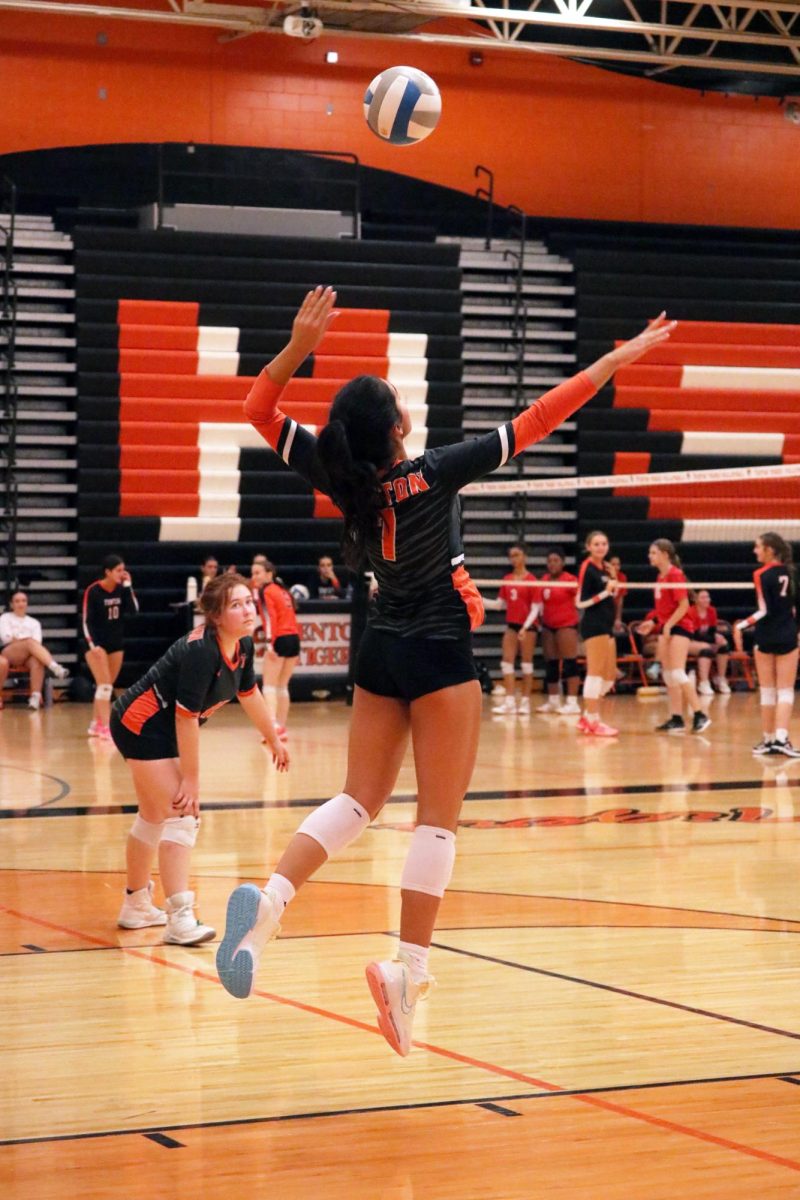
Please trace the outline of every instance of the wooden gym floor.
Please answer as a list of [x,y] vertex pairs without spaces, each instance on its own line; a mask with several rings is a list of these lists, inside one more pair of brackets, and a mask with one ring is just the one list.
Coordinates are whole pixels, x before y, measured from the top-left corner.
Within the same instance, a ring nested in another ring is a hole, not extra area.
[[[614,743],[580,738],[569,718],[491,718],[488,699],[479,762],[464,808],[454,879],[443,908],[431,966],[440,986],[418,1010],[415,1049],[406,1061],[393,1055],[377,1032],[362,969],[369,958],[391,956],[398,916],[398,880],[413,818],[414,767],[406,763],[394,798],[364,837],[304,890],[288,912],[282,937],[265,955],[257,993],[248,1003],[232,1000],[215,980],[213,944],[193,949],[162,946],[159,931],[118,931],[124,839],[134,811],[128,773],[114,748],[85,738],[88,708],[64,705],[39,714],[8,707],[0,716],[0,1195],[18,1200],[227,1200],[234,1197],[337,1200],[651,1200],[800,1197],[800,895],[798,884],[799,762],[751,757],[759,733],[756,697],[736,695],[711,702],[713,725],[705,737],[654,735],[664,704],[617,698],[608,707],[624,734]],[[202,732],[204,821],[194,861],[200,916],[220,927],[229,890],[242,879],[260,882],[309,806],[335,793],[342,784],[348,712],[341,704],[315,704],[292,711],[292,773],[278,778],[240,710],[226,709]]]

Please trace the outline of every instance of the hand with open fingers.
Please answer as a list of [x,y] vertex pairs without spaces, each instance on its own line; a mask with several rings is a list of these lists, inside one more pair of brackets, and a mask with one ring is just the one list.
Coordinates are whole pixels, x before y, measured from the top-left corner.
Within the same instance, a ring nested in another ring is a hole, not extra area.
[[198,781],[182,778],[178,791],[172,803],[172,808],[183,816],[189,815],[198,817],[200,812],[199,787]]
[[613,355],[617,362],[617,367],[635,362],[655,347],[667,341],[677,326],[677,321],[669,321],[666,317],[666,313],[662,311],[640,334],[619,346],[613,351]]
[[288,771],[290,760],[289,751],[284,743],[278,742],[277,747],[272,749],[272,759],[279,773]]
[[306,356],[314,351],[338,315],[335,309],[336,293],[330,286],[324,288],[320,285],[307,293],[293,322],[291,340],[292,347]]

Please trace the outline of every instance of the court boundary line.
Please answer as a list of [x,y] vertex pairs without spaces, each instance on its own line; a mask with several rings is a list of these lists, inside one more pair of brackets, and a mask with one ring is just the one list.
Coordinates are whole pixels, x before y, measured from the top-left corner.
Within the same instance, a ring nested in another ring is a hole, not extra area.
[[[574,1093],[573,1098],[579,1103],[650,1125],[657,1128],[780,1166],[800,1173],[800,1162],[698,1129],[620,1105],[583,1091]],[[504,1078],[515,1079],[524,1084],[550,1092],[562,1094],[564,1090],[561,1086],[522,1072],[428,1043],[414,1040],[412,1044],[433,1054]],[[313,1016],[319,1016],[382,1038],[384,1034],[376,1027],[353,1017],[255,988],[251,994]],[[134,950],[124,952],[151,964],[176,970],[180,973],[211,982],[218,987],[222,986],[217,975],[187,967],[164,958]],[[0,904],[0,909],[20,918],[45,927],[54,928],[102,945],[99,939],[28,914],[20,913]]]
[[783,1071],[670,1080],[545,1091],[529,1091],[500,1096],[455,1098],[411,1102],[400,1104],[368,1105],[342,1109],[318,1110],[251,1117],[234,1117],[198,1122],[178,1123],[107,1130],[96,1130],[8,1139],[0,1139],[0,1149],[13,1146],[100,1139],[115,1137],[144,1136],[157,1132],[165,1133],[322,1119],[332,1117],[352,1116],[453,1107],[479,1106],[488,1102],[531,1101],[554,1100],[610,1093],[664,1089],[674,1087],[710,1086],[720,1084],[767,1080],[800,1084],[800,1078],[793,1079],[789,1076],[800,1073]]
[[673,1009],[693,1015],[707,1018],[794,1040],[800,1040],[800,1032],[794,1032],[701,1008],[631,990],[622,987],[505,959],[447,945],[437,941],[431,941],[432,947],[478,960],[567,982]]
[[[636,784],[613,786],[596,785],[581,787],[496,790],[465,793],[464,802],[525,799],[584,798],[616,796],[659,795],[724,791],[745,791],[778,789],[800,782],[796,776],[786,784],[775,779],[719,781],[655,784]],[[59,809],[42,807],[0,809],[0,819],[57,816],[76,816],[130,814],[139,810],[136,804],[131,805],[75,806]],[[234,811],[312,808],[324,803],[330,797],[322,797],[281,800],[211,801],[202,805],[203,811]],[[413,803],[417,800],[417,793],[398,793],[387,799],[386,805]],[[57,802],[51,799],[47,805]]]

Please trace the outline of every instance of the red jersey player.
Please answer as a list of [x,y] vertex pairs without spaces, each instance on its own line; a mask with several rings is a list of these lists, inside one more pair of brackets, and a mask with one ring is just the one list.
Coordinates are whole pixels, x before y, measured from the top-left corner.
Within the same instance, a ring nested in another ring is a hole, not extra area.
[[[508,557],[513,570],[504,576],[504,583],[499,592],[498,602],[506,609],[506,629],[503,636],[501,669],[506,695],[493,712],[504,715],[529,715],[533,675],[533,657],[536,641],[535,623],[540,607],[539,589],[529,585],[536,582],[536,576],[527,570],[525,549],[519,542],[509,546]],[[518,654],[520,659],[522,675],[521,696],[517,705],[514,664]]]

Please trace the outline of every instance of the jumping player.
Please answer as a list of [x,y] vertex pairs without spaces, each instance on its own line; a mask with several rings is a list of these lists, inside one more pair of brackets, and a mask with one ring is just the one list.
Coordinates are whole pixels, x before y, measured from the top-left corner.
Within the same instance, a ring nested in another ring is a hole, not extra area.
[[[575,603],[578,589],[578,577],[565,570],[565,560],[561,551],[551,550],[546,557],[547,572],[540,579],[544,586],[540,589],[541,603],[542,648],[545,659],[545,679],[548,696],[544,703],[537,708],[537,713],[557,713],[571,716],[581,714],[578,702],[579,672],[577,661],[579,614]],[[549,581],[569,586],[547,587]],[[566,688],[566,696],[562,703],[561,684]]]
[[88,735],[108,740],[110,736],[109,725],[113,687],[123,662],[124,619],[139,612],[139,608],[130,575],[121,556],[111,554],[103,560],[103,577],[89,585],[84,592],[82,614],[83,635],[87,646],[85,658],[96,684],[93,709],[93,717],[88,730]]
[[754,555],[760,565],[752,575],[759,607],[757,611],[747,618],[736,623],[733,631],[736,648],[742,651],[742,631],[754,626],[756,667],[759,681],[763,736],[752,752],[759,755],[784,755],[791,758],[800,758],[800,751],[792,746],[788,731],[794,700],[798,661],[798,628],[795,610],[795,584],[792,547],[775,532],[766,532],[755,539]]
[[[655,587],[655,608],[639,626],[638,633],[645,638],[655,630],[659,635],[657,654],[667,688],[670,707],[670,717],[657,727],[657,731],[672,732],[685,732],[683,705],[687,705],[693,712],[692,732],[699,733],[708,728],[711,723],[710,718],[701,710],[695,687],[685,669],[694,628],[688,615],[689,602],[687,581],[673,543],[667,539],[656,539],[649,548],[649,563],[658,570],[658,580]],[[679,585],[663,588],[662,584]]]
[[[127,889],[117,924],[126,929],[166,924],[164,942],[195,945],[215,937],[214,929],[199,922],[194,915],[194,894],[189,888],[190,855],[199,831],[199,729],[213,713],[235,697],[270,746],[279,771],[288,768],[288,754],[277,738],[265,703],[255,684],[252,636],[256,617],[249,586],[241,576],[228,573],[209,580],[198,602],[206,622],[175,642],[160,660],[116,701],[111,716],[111,735],[131,771],[139,809],[127,840]],[[156,853],[168,911],[153,906],[150,871]]]
[[216,957],[220,977],[228,992],[243,998],[251,992],[261,951],[277,932],[286,904],[325,861],[352,843],[380,811],[392,791],[411,735],[417,778],[417,823],[401,878],[400,943],[396,960],[370,963],[366,973],[382,1032],[398,1055],[409,1053],[415,1004],[429,989],[428,954],[437,912],[453,868],[458,816],[476,757],[481,711],[481,693],[471,650],[470,630],[482,622],[483,604],[463,565],[458,491],[547,435],[594,394],[617,369],[666,339],[673,328],[661,315],[645,331],[545,395],[519,416],[480,438],[429,450],[409,460],[403,443],[411,428],[408,410],[387,381],[364,375],[345,385],[334,397],[327,424],[316,438],[277,407],[283,389],[326,332],[334,317],[335,292],[318,288],[307,295],[294,322],[290,342],[257,378],[244,407],[250,420],[291,467],[313,486],[333,497],[344,514],[346,563],[355,567],[366,558],[378,581],[378,592],[358,651],[345,790],[310,813],[290,842],[263,891],[250,884],[237,888],[229,898],[225,935]]
[[615,617],[614,596],[617,582],[612,568],[607,560],[609,545],[608,537],[600,530],[588,534],[585,544],[588,554],[581,566],[579,574],[579,595],[576,606],[582,615],[580,627],[586,655],[586,676],[584,682],[584,712],[578,723],[578,729],[588,735],[610,737],[617,736],[619,730],[600,720],[600,699],[613,688],[616,678],[616,646],[613,636]]
[[[503,635],[501,667],[506,693],[500,704],[492,710],[496,713],[506,715],[517,713],[526,716],[530,714],[530,698],[533,680],[533,657],[536,642],[535,621],[540,609],[538,589],[530,586],[517,586],[523,580],[527,585],[536,581],[536,576],[527,570],[525,549],[519,542],[509,546],[508,557],[513,569],[504,576],[504,583],[499,592],[498,601],[506,610],[506,629]],[[515,662],[519,654],[522,676],[522,690],[518,705],[516,699]],[[534,609],[532,623],[524,625]]]

